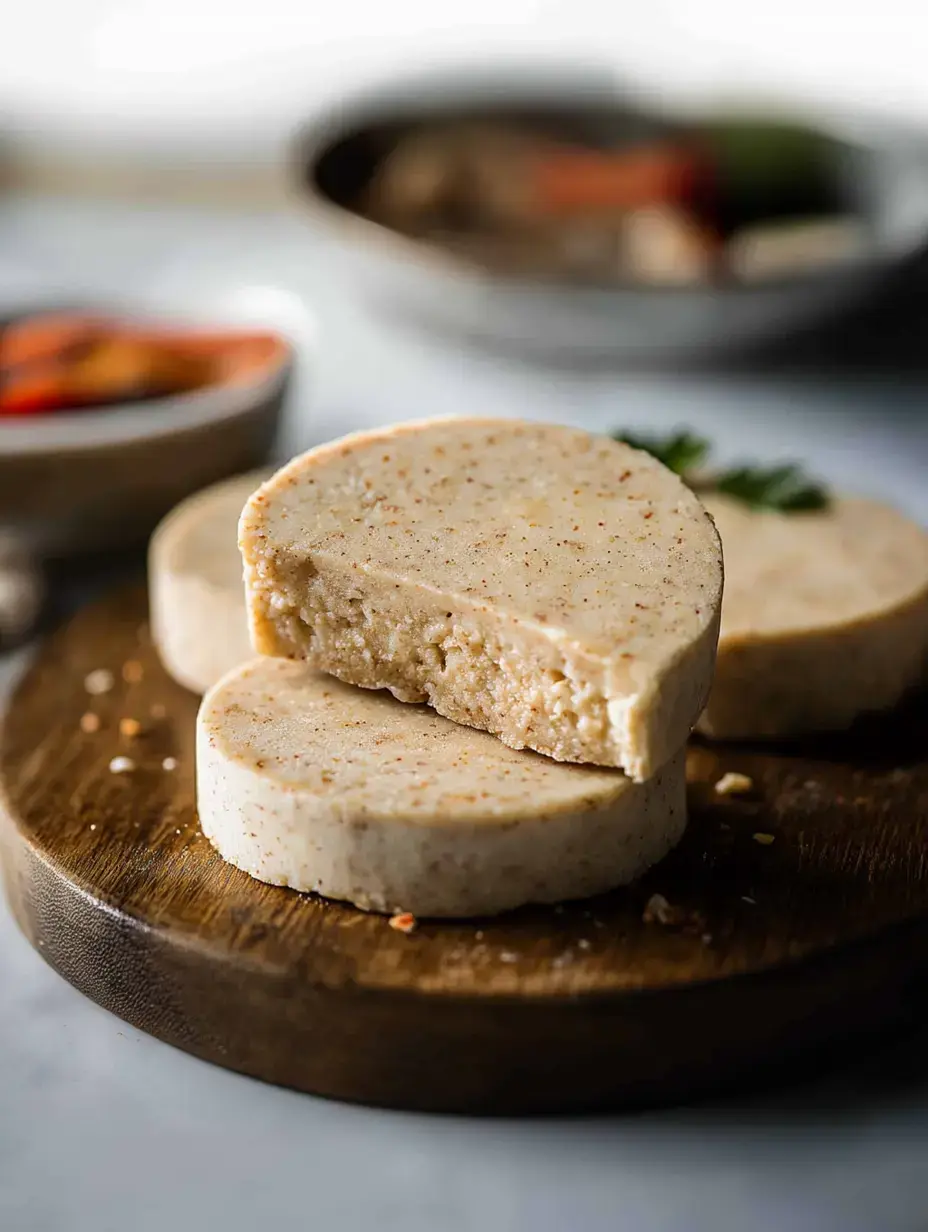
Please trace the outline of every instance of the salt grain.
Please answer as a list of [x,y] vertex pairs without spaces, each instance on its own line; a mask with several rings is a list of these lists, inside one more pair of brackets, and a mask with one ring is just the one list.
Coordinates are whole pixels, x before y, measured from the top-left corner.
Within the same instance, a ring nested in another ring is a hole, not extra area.
[[175,757],[168,756],[163,759],[162,764],[162,768],[166,771],[172,771],[176,769],[177,765],[177,761]]
[[87,693],[91,695],[101,695],[110,691],[114,684],[114,677],[111,671],[101,668],[91,672],[84,678],[84,686]]

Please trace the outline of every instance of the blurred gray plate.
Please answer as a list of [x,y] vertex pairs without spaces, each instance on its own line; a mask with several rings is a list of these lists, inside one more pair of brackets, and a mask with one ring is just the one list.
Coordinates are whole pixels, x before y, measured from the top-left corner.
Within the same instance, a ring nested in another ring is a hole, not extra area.
[[520,279],[486,272],[426,243],[400,235],[339,204],[325,188],[327,170],[340,158],[342,174],[364,176],[374,144],[392,129],[428,118],[486,115],[498,112],[576,114],[586,125],[607,125],[618,133],[632,126],[654,129],[680,118],[625,101],[609,80],[589,74],[493,70],[402,83],[360,96],[318,120],[296,142],[295,162],[303,200],[317,231],[336,248],[341,267],[370,302],[394,319],[401,315],[427,328],[477,340],[490,347],[571,361],[608,358],[627,362],[672,356],[705,358],[728,354],[793,334],[861,303],[924,247],[928,234],[928,137],[894,126],[856,121],[828,126],[778,111],[775,117],[799,120],[842,141],[847,155],[842,169],[851,205],[868,229],[869,245],[858,258],[798,275],[727,287],[580,286],[546,279]]

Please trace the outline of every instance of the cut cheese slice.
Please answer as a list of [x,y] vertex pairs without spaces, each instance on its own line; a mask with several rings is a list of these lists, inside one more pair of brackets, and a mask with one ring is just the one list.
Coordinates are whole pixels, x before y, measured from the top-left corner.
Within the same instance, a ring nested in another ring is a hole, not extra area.
[[891,508],[869,500],[839,498],[824,512],[786,514],[753,510],[726,497],[706,497],[722,537],[727,571],[716,677],[699,729],[716,738],[773,738],[848,727],[859,715],[892,708],[908,690],[924,681],[928,664],[928,533]]
[[197,792],[201,829],[225,859],[258,879],[347,901],[375,911],[409,910],[417,915],[463,917],[495,913],[524,904],[589,896],[630,881],[659,859],[678,841],[685,827],[685,766],[682,752],[647,784],[635,784],[618,771],[561,765],[532,753],[513,751],[488,734],[450,723],[426,707],[403,706],[385,693],[353,689],[300,663],[260,658],[232,672],[203,698],[197,724]]
[[638,781],[650,777],[682,747],[708,696],[715,654],[722,586],[721,551],[715,527],[698,500],[671,472],[642,451],[574,429],[509,420],[442,418],[351,436],[296,458],[251,498],[240,523],[254,649],[263,654],[309,660],[315,666],[357,686],[388,689],[403,702],[427,702],[458,723],[489,730],[515,750],[528,747],[560,760],[620,767]]
[[237,524],[245,501],[272,472],[266,469],[234,477],[212,486],[183,501],[159,524],[150,541],[148,570],[152,637],[167,672],[186,688],[201,694],[233,667],[252,657],[245,604],[241,557],[237,545]]

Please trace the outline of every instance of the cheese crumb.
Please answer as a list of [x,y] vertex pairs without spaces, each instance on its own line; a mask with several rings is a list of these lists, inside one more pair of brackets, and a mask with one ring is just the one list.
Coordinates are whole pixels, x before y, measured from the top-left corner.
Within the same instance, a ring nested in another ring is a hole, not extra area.
[[417,928],[417,922],[415,916],[407,912],[396,914],[390,918],[389,923],[390,927],[407,935],[411,934]]
[[655,893],[647,901],[642,918],[644,923],[652,923],[656,922],[665,925],[672,924],[678,921],[679,913],[663,895]]
[[116,774],[131,773],[135,768],[135,763],[131,758],[124,756],[117,756],[112,759],[109,764],[109,769],[111,773]]
[[768,846],[774,843],[775,837],[773,834],[760,832],[754,834],[753,837],[754,841],[763,846]]
[[735,795],[748,793],[753,790],[754,784],[752,778],[745,774],[737,772],[727,772],[716,782],[714,790],[719,795]]
[[80,723],[80,727],[82,731],[89,734],[99,731],[101,724],[99,716],[91,712],[87,712],[81,716]]
[[91,695],[101,695],[110,691],[114,684],[114,677],[111,671],[101,668],[91,672],[84,678],[84,686],[87,693]]
[[119,723],[119,731],[122,736],[132,739],[138,736],[141,732],[141,725],[138,720],[131,718],[122,718]]

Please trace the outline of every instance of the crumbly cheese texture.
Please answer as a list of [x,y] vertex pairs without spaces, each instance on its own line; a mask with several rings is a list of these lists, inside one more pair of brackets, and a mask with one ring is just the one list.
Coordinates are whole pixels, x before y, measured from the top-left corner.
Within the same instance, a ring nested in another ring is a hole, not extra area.
[[715,681],[699,729],[716,738],[774,738],[848,727],[859,716],[892,708],[908,690],[924,682],[928,668],[928,532],[893,509],[869,500],[838,497],[827,511],[789,514],[752,510],[726,497],[705,498],[721,532],[726,564],[726,584]]
[[260,658],[232,672],[203,698],[197,725],[197,792],[200,827],[225,859],[260,880],[347,901],[369,911],[410,911],[419,916],[465,917],[492,914],[527,903],[586,897],[632,880],[669,851],[685,830],[685,766],[682,752],[646,784],[635,784],[619,771],[560,764],[530,752],[515,752],[488,734],[451,723],[426,707],[401,705],[386,693],[356,690],[299,662]]
[[152,636],[164,667],[176,681],[194,692],[203,693],[233,667],[252,657],[245,603],[242,564],[237,542],[238,520],[246,500],[272,472],[264,468],[211,486],[183,501],[159,524],[150,541],[148,568]]
[[721,551],[715,527],[698,500],[669,470],[639,450],[571,428],[511,420],[441,418],[350,436],[298,457],[250,498],[240,524],[253,644],[260,654],[304,659],[345,681],[368,688],[388,688],[400,701],[427,703],[456,722],[490,731],[513,749],[531,748],[558,760],[622,768],[639,782],[654,774],[684,743],[708,696],[715,655],[722,586]]

